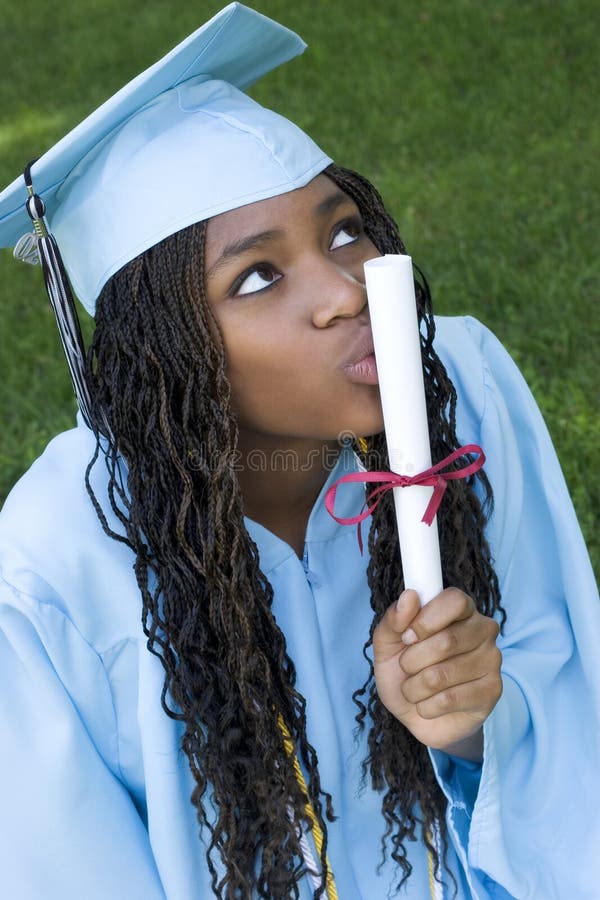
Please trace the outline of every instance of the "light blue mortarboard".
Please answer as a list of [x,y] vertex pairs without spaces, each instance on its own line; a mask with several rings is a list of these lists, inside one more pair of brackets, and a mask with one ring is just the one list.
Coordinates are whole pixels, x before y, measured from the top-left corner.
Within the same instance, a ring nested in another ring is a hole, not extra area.
[[[304,186],[330,163],[330,159],[297,126],[249,98],[243,91],[272,69],[302,53],[306,45],[293,31],[238,3],[232,3],[108,100],[31,166],[33,189],[45,202],[47,225],[54,236],[75,294],[91,314],[104,283],[129,261],[174,232],[219,213]],[[22,175],[0,194],[0,247],[13,246],[24,232],[31,232],[31,222],[26,210],[27,192]]]
[[[275,67],[302,53],[306,45],[295,33],[239,3],[232,3],[118,92],[57,143],[0,194],[0,248],[16,245],[15,254],[28,261],[40,260],[81,412],[88,425],[94,427],[85,369],[85,352],[70,288],[92,315],[98,296],[109,278],[135,257],[180,229],[218,214],[304,186],[331,162],[309,137],[290,121],[256,103],[242,91]],[[111,436],[106,420],[101,429]]]

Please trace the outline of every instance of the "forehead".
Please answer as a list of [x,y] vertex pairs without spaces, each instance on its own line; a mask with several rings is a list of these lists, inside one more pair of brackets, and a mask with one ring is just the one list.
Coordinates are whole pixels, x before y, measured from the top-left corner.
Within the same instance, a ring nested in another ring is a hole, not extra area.
[[254,232],[284,227],[287,222],[298,219],[304,215],[312,215],[316,209],[330,198],[337,198],[350,204],[352,200],[337,187],[333,181],[321,173],[303,187],[289,192],[228,211],[208,220],[206,236],[207,252],[218,253],[220,248],[232,239]]

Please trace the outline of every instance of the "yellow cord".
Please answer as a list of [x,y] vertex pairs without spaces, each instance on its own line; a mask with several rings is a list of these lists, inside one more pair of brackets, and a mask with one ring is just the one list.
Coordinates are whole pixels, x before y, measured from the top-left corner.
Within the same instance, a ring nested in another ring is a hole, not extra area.
[[368,449],[368,445],[367,440],[363,437],[359,437],[357,440],[361,452],[366,453]]
[[[307,786],[294,749],[294,745],[289,731],[281,715],[278,715],[278,725],[283,736],[285,750],[293,762],[294,773],[305,798],[305,811],[311,825],[314,841],[318,855],[321,856],[324,839],[323,833],[315,814],[309,798]],[[338,894],[332,870],[327,856],[326,859],[326,891],[328,900],[338,900]]]
[[[306,800],[305,811],[311,825],[315,845],[320,858],[322,851],[324,837],[309,798],[307,786],[295,752],[294,745],[289,731],[281,714],[278,714],[278,725],[283,737],[284,745],[287,755],[292,758],[295,776]],[[338,900],[337,889],[328,856],[326,856],[326,891],[328,900]],[[432,900],[436,900],[434,870],[433,858],[431,852],[427,850],[429,886]],[[430,841],[432,836],[428,835]]]
[[428,863],[428,869],[429,883],[430,893],[432,900],[435,900],[435,884],[434,871],[433,858],[431,853],[428,849],[427,853]]

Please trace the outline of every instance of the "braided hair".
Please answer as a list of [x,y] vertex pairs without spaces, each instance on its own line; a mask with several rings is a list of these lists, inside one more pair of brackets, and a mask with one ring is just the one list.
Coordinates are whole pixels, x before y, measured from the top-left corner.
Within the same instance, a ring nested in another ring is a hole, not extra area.
[[[86,472],[86,487],[105,533],[131,547],[142,603],[142,623],[149,651],[159,658],[166,674],[160,702],[166,714],[182,723],[182,745],[195,782],[191,799],[202,832],[208,834],[207,861],[216,898],[296,898],[305,869],[299,841],[306,825],[305,803],[277,721],[282,716],[306,773],[308,797],[324,836],[320,862],[325,872],[328,822],[334,819],[333,801],[320,780],[317,755],[307,733],[305,699],[296,688],[296,670],[272,611],[273,589],[261,570],[258,552],[243,523],[243,501],[234,465],[238,439],[222,339],[204,293],[204,252],[206,223],[200,222],[172,235],[127,264],[105,286],[97,302],[95,330],[88,354],[89,380],[96,421],[105,416],[114,439],[109,445],[99,431],[96,450]],[[438,877],[442,866],[430,836],[436,823],[446,848],[445,799],[434,776],[426,749],[379,703],[371,667],[369,678],[355,693],[358,728],[370,727],[364,774],[383,795],[382,854],[389,844],[403,884],[412,872],[404,845],[419,834],[432,852]],[[438,517],[445,580],[470,594],[485,615],[501,609],[498,586],[483,530],[493,497],[482,472],[464,481],[451,481]],[[425,280],[416,286],[433,457],[440,459],[458,446],[455,430],[456,393],[433,347],[434,326],[429,293]],[[404,586],[398,551],[391,491],[373,514],[369,538],[368,578],[374,617],[364,651],[367,659],[374,629],[388,605]],[[324,173],[357,203],[368,235],[380,252],[405,252],[396,226],[370,182],[350,171],[331,165]],[[91,470],[103,455],[108,471],[108,501],[123,530],[113,531],[91,484]],[[376,435],[355,448],[367,466],[373,453],[379,466],[387,461],[384,436]],[[122,460],[126,465],[126,486],[121,482]]]

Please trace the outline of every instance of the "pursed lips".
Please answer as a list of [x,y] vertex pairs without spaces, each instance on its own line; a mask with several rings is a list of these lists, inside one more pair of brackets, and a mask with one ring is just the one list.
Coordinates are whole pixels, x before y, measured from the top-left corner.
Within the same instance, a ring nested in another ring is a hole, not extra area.
[[362,332],[354,343],[352,350],[343,366],[342,370],[350,380],[356,383],[374,386],[378,385],[379,381],[376,361],[374,353],[374,346],[371,328],[369,327]]
[[352,367],[374,353],[374,346],[371,328],[364,329],[364,333],[360,335],[354,343],[352,350],[342,365],[345,369]]

